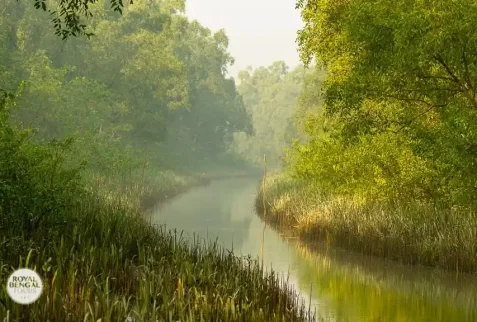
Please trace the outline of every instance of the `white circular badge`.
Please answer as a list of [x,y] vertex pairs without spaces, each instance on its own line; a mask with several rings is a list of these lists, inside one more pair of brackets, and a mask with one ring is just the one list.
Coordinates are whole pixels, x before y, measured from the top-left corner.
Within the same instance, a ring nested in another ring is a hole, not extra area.
[[23,268],[25,269],[20,269],[13,272],[8,279],[6,288],[8,294],[13,301],[19,304],[27,305],[32,303],[36,301],[41,295],[43,289],[43,285],[42,281],[40,277],[35,271],[29,269]]

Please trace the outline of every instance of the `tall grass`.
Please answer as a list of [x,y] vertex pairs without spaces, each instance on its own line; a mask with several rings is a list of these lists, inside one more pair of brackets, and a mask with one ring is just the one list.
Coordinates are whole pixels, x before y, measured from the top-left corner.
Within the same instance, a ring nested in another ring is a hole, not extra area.
[[[449,209],[436,207],[429,204],[421,204],[411,200],[397,200],[392,203],[366,201],[344,196],[329,196],[315,189],[312,184],[294,179],[282,173],[269,179],[267,185],[267,218],[279,229],[286,229],[305,240],[324,240],[329,244],[368,254],[388,258],[410,264],[417,264],[440,267],[445,269],[466,272],[477,272],[477,216],[472,212],[462,209]],[[259,214],[264,212],[261,191],[255,205]]]
[[112,198],[113,195],[127,201],[129,205],[142,210],[146,210],[153,207],[157,203],[173,197],[193,187],[209,183],[210,179],[204,175],[185,175],[169,170],[154,168],[150,168],[145,171],[144,175],[136,173],[128,176],[106,176],[100,173],[94,172],[85,173],[83,177],[89,190],[98,193],[107,198]]
[[11,301],[3,288],[0,294],[0,311],[1,321],[103,321],[124,321],[128,318],[133,321],[303,321],[312,320],[312,316],[299,304],[297,294],[272,272],[266,274],[257,262],[251,259],[239,259],[232,254],[221,250],[215,245],[189,244],[182,240],[178,234],[149,226],[121,199],[109,198],[96,194],[89,194],[80,206],[70,212],[61,225],[42,230],[27,239],[21,235],[10,235],[1,239],[0,256],[2,285],[13,270],[19,267],[29,267],[37,271],[43,279],[44,290],[40,300],[28,306],[21,306]]
[[144,169],[137,169],[125,175],[116,174],[114,175],[109,175],[96,171],[84,171],[83,176],[84,180],[92,190],[100,190],[103,195],[119,194],[124,198],[128,199],[130,203],[135,203],[140,209],[145,210],[150,209],[158,203],[169,199],[194,187],[208,184],[215,179],[242,177],[257,177],[261,174],[256,169],[250,168],[223,168],[207,169],[203,172],[184,171],[184,170],[175,171],[149,165]]

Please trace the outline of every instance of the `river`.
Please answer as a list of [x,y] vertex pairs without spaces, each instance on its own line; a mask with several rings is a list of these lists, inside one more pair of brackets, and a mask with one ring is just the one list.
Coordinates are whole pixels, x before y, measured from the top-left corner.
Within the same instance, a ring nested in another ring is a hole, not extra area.
[[[267,267],[271,267],[289,280],[302,295],[305,303],[311,304],[318,317],[324,321],[349,322],[371,321],[388,322],[461,322],[477,322],[477,277],[420,267],[412,267],[336,249],[331,249],[318,245],[312,247],[303,245],[294,239],[285,237],[268,227],[265,232],[263,254],[263,262]],[[263,223],[253,209],[259,183],[259,179],[231,179],[215,181],[207,186],[196,188],[169,201],[158,206],[151,215],[151,223],[182,231],[185,238],[201,238],[216,241],[225,248],[232,249],[237,256],[251,255],[261,259]]]

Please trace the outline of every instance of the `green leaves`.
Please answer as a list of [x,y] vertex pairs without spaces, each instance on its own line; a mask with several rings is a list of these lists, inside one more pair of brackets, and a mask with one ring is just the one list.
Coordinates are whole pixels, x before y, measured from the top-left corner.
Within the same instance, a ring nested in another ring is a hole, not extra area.
[[4,112],[2,110],[7,108],[7,101],[13,100],[15,97],[15,95],[2,89],[0,89],[0,112]]
[[47,7],[46,9],[46,2],[42,0],[35,0],[34,6],[36,9],[40,9],[40,8],[44,11],[46,11]]
[[[304,0],[297,3],[306,24],[298,36],[302,60],[307,64],[313,59],[326,67],[328,76],[324,84],[324,109],[321,117],[304,116],[310,138],[307,150],[297,148],[294,157],[297,172],[310,173],[320,180],[327,181],[336,191],[349,194],[369,194],[370,198],[406,196],[422,199],[444,200],[451,203],[469,204],[470,200],[465,195],[475,194],[476,175],[469,175],[474,169],[475,150],[463,148],[477,140],[475,126],[477,66],[477,56],[469,54],[477,50],[476,24],[477,18],[477,3],[467,0],[442,0],[431,5],[426,1],[359,0],[355,1]],[[324,120],[333,126],[326,128]]]
[[[228,39],[224,30],[213,33],[195,21],[191,22],[177,12],[184,11],[185,3],[181,0],[167,0],[156,2],[143,2],[130,6],[120,1],[111,2],[115,9],[110,10],[101,2],[88,5],[88,10],[95,18],[80,24],[96,35],[92,39],[74,38],[59,43],[44,22],[42,13],[32,8],[19,6],[16,15],[0,21],[0,46],[4,66],[0,68],[4,81],[15,81],[10,75],[26,80],[27,88],[20,101],[22,107],[13,114],[13,120],[23,122],[23,126],[37,129],[37,137],[49,140],[69,136],[89,138],[81,141],[86,147],[83,156],[99,167],[100,163],[111,161],[108,156],[119,157],[117,151],[129,145],[143,157],[146,153],[162,163],[167,158],[174,167],[181,159],[185,163],[193,161],[201,162],[207,158],[219,158],[227,152],[234,132],[251,130],[250,120],[234,81],[226,77],[226,70],[233,60],[227,51]],[[65,24],[61,16],[55,17],[58,29],[65,29]],[[114,10],[122,9],[123,16],[119,20]],[[16,29],[11,34],[11,26]],[[107,149],[108,144],[115,148]]]
[[[344,99],[351,104],[359,104],[364,97],[390,100],[394,99],[414,104],[428,104],[438,107],[448,103],[460,93],[468,98],[467,107],[472,108],[476,105],[473,96],[473,76],[476,72],[474,59],[467,54],[477,48],[474,35],[475,24],[470,22],[477,17],[477,5],[467,1],[443,1],[440,6],[429,8],[423,3],[415,3],[410,9],[405,1],[396,2],[385,0],[374,2],[363,0],[348,3],[341,1],[331,4],[319,1],[320,5],[312,14],[310,2],[303,10],[309,13],[307,20],[310,24],[301,31],[300,46],[303,55],[313,56],[337,72],[331,72],[330,83],[342,87],[352,83],[360,84],[359,90],[364,92],[361,98],[350,102],[351,97]],[[353,70],[347,74],[349,79],[344,83],[343,74],[340,68],[345,64],[352,66]],[[330,105],[339,100],[343,100],[342,96],[328,96]]]
[[[55,34],[65,40],[70,37],[85,36],[89,38],[94,34],[88,30],[88,26],[83,21],[94,17],[90,7],[94,6],[97,1],[95,0],[56,0],[52,3],[47,4],[46,0],[34,0],[34,8],[38,10],[47,11],[53,17],[51,21],[55,30]],[[123,0],[111,0],[110,4],[113,11],[122,14],[124,6]],[[53,6],[57,8],[53,9],[48,8]],[[134,2],[130,0],[129,5]]]
[[22,130],[11,124],[8,110],[2,109],[0,113],[0,198],[2,206],[2,215],[0,219],[0,227],[5,231],[6,225],[15,227],[18,231],[10,230],[16,233],[23,233],[27,236],[40,231],[40,225],[45,222],[54,222],[58,215],[61,214],[67,202],[73,203],[77,201],[69,194],[81,196],[79,185],[78,169],[64,167],[63,155],[71,144],[71,140],[61,141],[54,141],[48,144],[34,144],[30,131]]

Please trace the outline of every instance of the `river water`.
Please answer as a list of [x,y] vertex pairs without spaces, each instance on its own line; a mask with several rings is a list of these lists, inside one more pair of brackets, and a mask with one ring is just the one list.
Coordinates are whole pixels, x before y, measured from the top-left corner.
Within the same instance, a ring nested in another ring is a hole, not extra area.
[[[477,322],[477,277],[420,267],[412,267],[336,249],[330,249],[318,244],[312,247],[303,245],[294,239],[285,237],[268,227],[265,231],[263,254],[263,262],[267,267],[271,267],[289,280],[302,295],[306,305],[311,304],[317,316],[325,321],[376,322],[440,322]],[[185,238],[200,238],[215,241],[227,249],[232,249],[237,256],[251,255],[261,260],[263,223],[253,210],[260,179],[232,179],[216,181],[207,186],[196,188],[157,207],[151,215],[151,223],[182,231]]]

